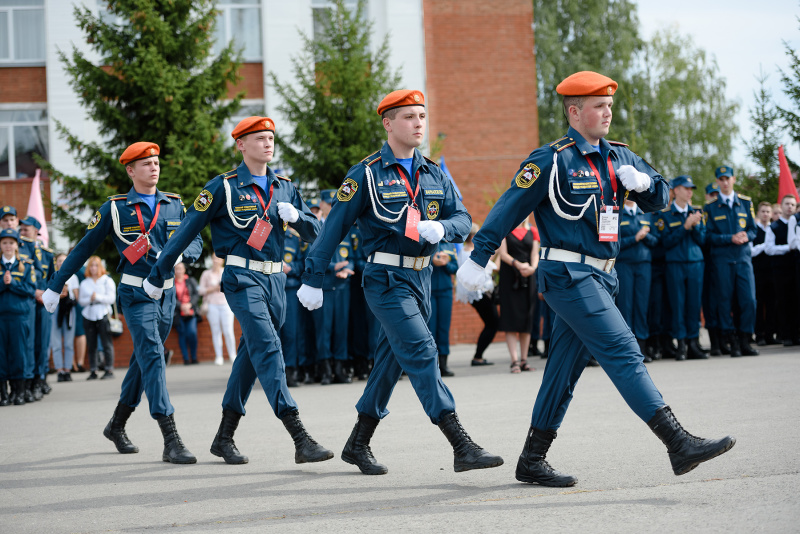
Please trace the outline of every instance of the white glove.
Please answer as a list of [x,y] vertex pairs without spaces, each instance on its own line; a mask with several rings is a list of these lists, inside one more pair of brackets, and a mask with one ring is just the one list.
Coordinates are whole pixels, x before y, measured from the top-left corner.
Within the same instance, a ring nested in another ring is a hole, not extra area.
[[60,294],[48,288],[42,295],[42,300],[45,307],[48,312],[51,313],[55,312],[60,300]]
[[314,310],[320,308],[323,303],[323,290],[320,288],[314,288],[303,283],[297,292],[297,298],[303,306],[309,310]]
[[297,209],[291,204],[286,202],[278,202],[277,205],[279,217],[283,220],[288,223],[293,223],[297,221],[299,217],[299,213]]
[[623,165],[618,169],[617,174],[624,187],[629,190],[637,192],[642,192],[649,189],[652,180],[650,176],[637,170],[632,165]]
[[487,278],[490,278],[485,269],[481,267],[473,261],[469,259],[457,270],[457,279],[468,291],[483,291],[486,286]]
[[443,225],[437,221],[426,220],[418,223],[417,228],[420,236],[428,242],[432,244],[436,244],[444,237],[445,231]]
[[[173,267],[179,263],[181,263],[183,260],[183,256],[181,253],[176,260],[173,266]],[[158,251],[156,255],[156,259],[158,259],[160,257],[161,251]]]
[[163,288],[158,288],[153,285],[146,279],[143,282],[142,287],[148,296],[155,300],[159,300],[163,294]]

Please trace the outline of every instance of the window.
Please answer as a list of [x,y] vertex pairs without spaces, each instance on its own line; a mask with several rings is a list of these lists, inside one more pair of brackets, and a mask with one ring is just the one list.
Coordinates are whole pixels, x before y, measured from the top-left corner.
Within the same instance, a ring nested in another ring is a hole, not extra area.
[[42,63],[46,60],[45,47],[44,0],[0,0],[0,64],[31,63]]
[[262,56],[261,5],[261,0],[223,0],[218,3],[217,8],[220,12],[215,29],[215,36],[214,53],[219,53],[232,39],[236,48],[242,51],[242,57],[245,62],[261,62]]
[[[314,39],[319,39],[323,33],[324,27],[324,21],[327,21],[330,17],[330,12],[328,11],[335,7],[335,2],[328,0],[312,0],[313,19],[314,19],[313,25]],[[358,0],[345,0],[344,5],[348,10],[353,11],[357,8]]]
[[33,177],[38,166],[32,157],[34,153],[41,155],[46,160],[49,156],[47,113],[45,109],[8,110],[2,109],[0,113],[0,179],[9,179]]

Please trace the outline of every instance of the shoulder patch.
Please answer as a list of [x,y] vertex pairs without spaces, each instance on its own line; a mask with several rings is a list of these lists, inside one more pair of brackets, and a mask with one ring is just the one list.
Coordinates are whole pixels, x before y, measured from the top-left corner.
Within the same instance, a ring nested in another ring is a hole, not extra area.
[[347,178],[341,185],[337,192],[337,199],[342,202],[346,202],[351,200],[356,193],[358,189],[358,185],[352,178]]
[[738,195],[739,198],[745,200],[749,201],[753,202],[752,201],[751,197],[745,195],[739,194]]
[[181,200],[181,196],[180,195],[176,193],[166,192],[162,192],[165,196],[176,199]]
[[533,163],[528,163],[518,173],[515,178],[515,183],[517,187],[525,189],[531,187],[539,176],[541,171],[538,166]]
[[615,146],[619,146],[628,147],[628,144],[621,142],[617,141],[607,140],[607,142],[611,145]]
[[426,156],[423,156],[424,159],[428,162],[432,164],[437,167],[439,167],[438,163],[437,163]]
[[291,179],[287,177],[280,175],[276,174],[276,177],[283,180],[290,182],[291,182]]
[[202,212],[207,210],[211,205],[213,201],[213,195],[207,189],[203,189],[194,202],[193,205],[196,211]]
[[236,168],[221,174],[220,176],[225,179],[227,179],[232,178],[237,176],[237,172]]
[[87,227],[88,231],[96,227],[99,223],[102,217],[99,211],[97,211],[89,222]]

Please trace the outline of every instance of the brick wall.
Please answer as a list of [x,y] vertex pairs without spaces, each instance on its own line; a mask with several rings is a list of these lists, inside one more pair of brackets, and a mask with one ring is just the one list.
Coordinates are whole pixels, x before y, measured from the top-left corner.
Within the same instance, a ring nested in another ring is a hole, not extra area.
[[5,103],[12,103],[23,102],[27,103],[36,102],[47,102],[46,75],[46,67],[2,67],[0,70],[0,102]]
[[229,86],[228,95],[231,99],[237,92],[242,90],[246,93],[244,98],[249,99],[264,99],[264,76],[262,63],[244,63],[241,68],[240,73],[242,78],[236,86]]
[[[0,205],[10,205],[16,208],[20,219],[26,217],[33,178],[21,178],[14,180],[4,180],[0,181]],[[40,180],[47,224],[49,225],[51,221],[50,198],[51,195],[49,178],[42,176]]]
[[[464,197],[464,203],[475,221],[481,224],[496,198],[508,187],[522,160],[539,144],[536,99],[536,69],[533,51],[533,9],[531,0],[424,0],[424,11],[429,137],[433,139],[440,133],[446,134],[443,155]],[[475,343],[482,324],[472,307],[455,302],[451,332],[451,343]]]

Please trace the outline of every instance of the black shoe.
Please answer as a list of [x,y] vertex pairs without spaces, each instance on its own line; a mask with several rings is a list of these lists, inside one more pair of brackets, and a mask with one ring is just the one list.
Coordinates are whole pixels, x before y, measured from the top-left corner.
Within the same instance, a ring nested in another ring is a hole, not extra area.
[[764,336],[757,336],[756,341],[757,346],[766,346],[767,344],[767,342]]
[[673,343],[673,339],[668,335],[661,335],[661,347],[662,357],[672,359],[676,358],[677,354],[677,349]]
[[759,351],[753,348],[750,344],[751,338],[751,334],[747,333],[739,333],[739,348],[742,356],[755,356],[759,355]]
[[17,379],[11,381],[12,395],[10,398],[11,403],[17,406],[26,405],[25,390],[25,379]]
[[708,359],[708,355],[700,346],[697,338],[693,338],[689,340],[688,347],[688,359]]
[[58,383],[66,381],[66,377],[65,379],[66,373],[62,372],[59,372],[57,376],[57,381]]
[[186,366],[188,366],[192,363],[188,360],[184,360],[183,363]]
[[174,418],[174,414],[158,418],[157,421],[161,430],[164,440],[164,449],[162,455],[162,461],[177,464],[193,464],[197,462],[197,458],[186,448],[178,434]]
[[[32,379],[27,379],[23,381],[23,393],[24,399],[26,403],[32,403],[37,400],[41,400],[41,397],[38,399],[35,398],[32,388]],[[41,395],[41,392],[38,393]]]
[[784,347],[789,347],[793,346],[793,341],[790,339],[784,339],[783,342],[782,341]]
[[95,371],[91,371],[91,372],[87,378],[87,380],[93,380],[98,379],[98,376]]
[[646,340],[637,338],[637,342],[641,353],[642,354],[644,363],[649,363],[653,361],[648,349],[646,342]]
[[330,385],[333,381],[333,377],[330,359],[321,361],[321,376],[320,385]]
[[298,464],[310,462],[318,462],[328,460],[334,457],[333,452],[319,445],[306,431],[299,417],[298,412],[293,412],[281,418],[281,420],[294,441],[296,451],[295,456],[295,462]]
[[548,340],[544,340],[544,350],[542,351],[541,358],[543,359],[547,359],[549,355],[550,342],[549,338]]
[[655,415],[647,424],[666,446],[675,475],[682,475],[691,471],[701,463],[714,458],[726,452],[732,448],[736,441],[731,435],[715,440],[705,439],[694,436],[685,431],[673,414],[669,406],[665,405],[657,411]]
[[476,444],[466,432],[459,421],[455,412],[448,412],[437,425],[453,447],[454,455],[454,472],[460,472],[477,469],[497,467],[503,464],[503,459],[499,456],[493,455]]
[[[741,357],[742,355],[737,337],[734,333],[728,333],[725,337],[729,345],[729,353],[731,357]],[[725,352],[723,349],[723,355]]]
[[442,377],[451,377],[455,375],[447,366],[448,355],[442,355],[441,353],[438,357],[440,372]]
[[471,362],[471,366],[487,366],[494,365],[494,363],[484,359],[472,359]]
[[47,383],[46,378],[46,374],[45,377],[40,379],[39,380],[39,384],[41,388],[42,394],[46,395],[50,394],[52,391],[52,387]]
[[73,380],[70,372],[66,372],[65,374],[64,381],[67,382],[72,382]]
[[100,379],[113,379],[114,377],[113,371],[107,370]]
[[164,355],[165,357],[165,366],[170,366],[174,352],[173,350],[167,350]]
[[687,357],[687,350],[688,352],[686,340],[680,339],[678,341],[678,345],[675,353],[675,357],[676,361],[685,361]]
[[242,414],[237,413],[229,410],[223,410],[222,418],[219,429],[210,448],[210,452],[216,456],[223,458],[226,463],[231,464],[245,464],[249,462],[248,457],[240,453],[234,442],[233,437]]
[[126,454],[138,453],[139,449],[129,440],[125,430],[125,424],[135,409],[119,402],[113,414],[102,434],[114,443],[119,453]]
[[286,372],[286,378],[287,386],[291,388],[299,386],[297,379],[297,372],[296,368],[292,367],[286,367],[285,374]]
[[528,355],[528,357],[541,356],[541,353],[538,348],[538,340],[536,339],[532,339],[529,344]]
[[587,363],[587,367],[596,367],[600,366],[599,362],[592,356],[588,362]]
[[343,461],[357,466],[363,474],[370,475],[382,475],[387,473],[388,469],[385,465],[378,463],[372,453],[369,443],[379,422],[379,420],[364,414],[359,414],[356,424],[342,452],[341,457]]
[[562,473],[552,468],[546,460],[546,454],[557,435],[556,431],[545,431],[537,429],[531,426],[528,433],[523,450],[518,461],[515,476],[518,481],[552,487],[568,487],[577,484],[577,478]]
[[709,356],[721,356],[722,354],[720,347],[720,337],[719,330],[715,328],[709,328],[708,330],[710,342],[710,347]]
[[340,360],[336,360],[334,364],[333,377],[333,382],[338,384],[343,383],[351,383],[352,380],[346,367],[344,363]]
[[0,380],[0,407],[7,406],[11,405],[10,395],[8,389],[8,384],[6,380]]
[[312,385],[315,383],[314,376],[313,372],[307,369],[305,372],[305,376],[303,382],[306,385]]

